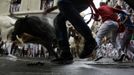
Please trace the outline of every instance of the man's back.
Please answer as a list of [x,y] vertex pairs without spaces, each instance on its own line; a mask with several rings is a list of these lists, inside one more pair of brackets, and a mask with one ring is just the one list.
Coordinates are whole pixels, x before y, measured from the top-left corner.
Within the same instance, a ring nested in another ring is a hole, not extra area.
[[134,29],[134,26],[131,20],[129,15],[128,14],[124,12],[125,13],[121,13],[119,14],[121,22],[127,27],[132,28],[133,27]]
[[116,12],[117,14],[116,10],[115,12],[113,8],[106,5],[102,5],[102,6],[99,7],[101,8],[98,8],[100,16],[102,17],[102,20],[103,22],[107,20],[112,20],[117,21],[118,16],[117,16]]

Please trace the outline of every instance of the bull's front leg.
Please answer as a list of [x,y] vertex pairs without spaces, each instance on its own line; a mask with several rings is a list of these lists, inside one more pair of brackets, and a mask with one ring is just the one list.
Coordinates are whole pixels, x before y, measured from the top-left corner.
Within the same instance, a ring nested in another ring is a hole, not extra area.
[[47,49],[49,53],[49,56],[51,57],[55,56],[54,57],[58,58],[58,54],[55,52],[53,46],[52,48],[52,43],[50,42],[46,42],[48,43],[44,43],[46,44],[44,45]]
[[7,41],[8,31],[3,29],[1,31],[1,37],[3,42],[6,42]]

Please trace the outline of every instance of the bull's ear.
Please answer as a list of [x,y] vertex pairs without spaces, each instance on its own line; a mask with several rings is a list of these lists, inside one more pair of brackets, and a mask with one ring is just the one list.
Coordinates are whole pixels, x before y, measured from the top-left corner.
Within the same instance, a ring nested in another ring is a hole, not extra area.
[[28,18],[29,16],[30,15],[26,15],[25,18]]

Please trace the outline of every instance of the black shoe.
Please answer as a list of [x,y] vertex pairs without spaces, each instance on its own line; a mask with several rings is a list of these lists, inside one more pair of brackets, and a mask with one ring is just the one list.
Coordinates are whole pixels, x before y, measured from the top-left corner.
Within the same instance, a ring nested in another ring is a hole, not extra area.
[[62,54],[60,58],[57,58],[51,61],[52,63],[59,64],[72,64],[73,62],[73,56],[70,54]]
[[96,48],[97,44],[98,43],[94,42],[92,43],[85,43],[84,49],[79,56],[79,58],[83,59],[88,57],[88,55],[89,57],[91,53],[92,55],[93,50]]
[[56,59],[55,59],[51,61],[52,63],[59,64],[72,64],[74,62],[73,59],[60,58]]

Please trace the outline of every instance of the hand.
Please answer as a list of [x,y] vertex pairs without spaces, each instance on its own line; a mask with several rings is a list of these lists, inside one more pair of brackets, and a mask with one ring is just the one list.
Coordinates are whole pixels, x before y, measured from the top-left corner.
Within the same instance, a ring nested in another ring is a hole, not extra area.
[[95,21],[99,21],[99,14],[93,14],[93,18]]

